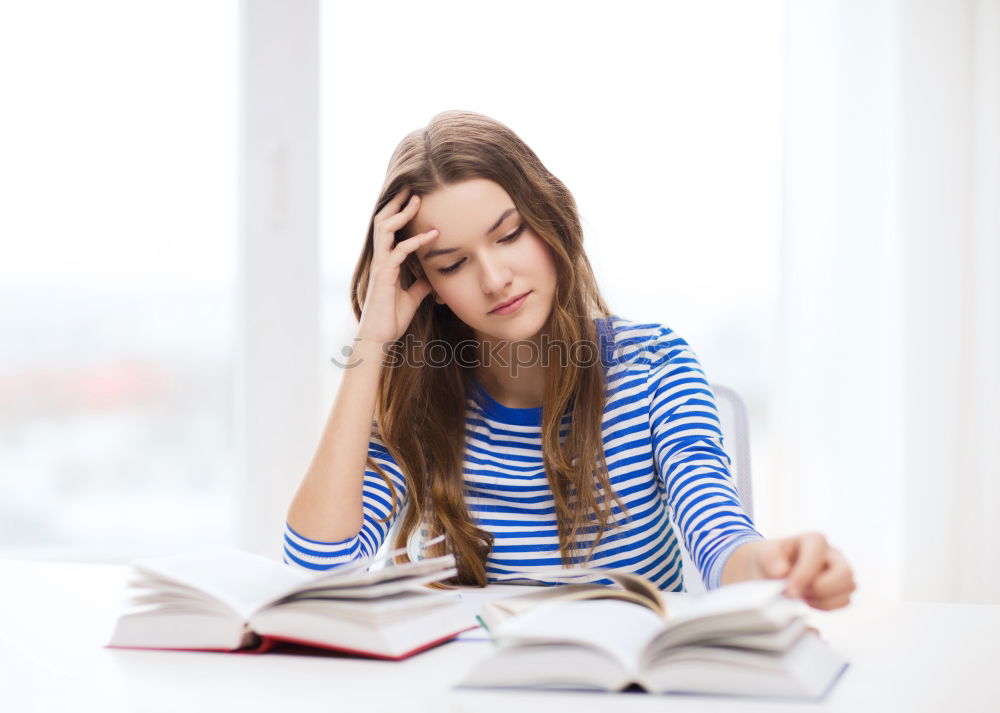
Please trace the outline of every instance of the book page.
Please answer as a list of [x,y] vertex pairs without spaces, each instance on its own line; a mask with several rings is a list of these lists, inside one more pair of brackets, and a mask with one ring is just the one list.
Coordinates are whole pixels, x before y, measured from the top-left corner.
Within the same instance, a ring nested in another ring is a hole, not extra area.
[[348,600],[365,600],[385,597],[412,591],[429,591],[424,586],[458,574],[456,568],[437,570],[429,574],[408,576],[404,578],[396,578],[380,581],[374,578],[370,584],[358,583],[350,587],[337,587],[298,589],[292,594],[271,603],[276,606],[292,601],[307,599]]
[[668,625],[694,619],[738,612],[761,610],[780,597],[787,584],[787,580],[751,580],[727,585],[713,591],[701,594],[683,593],[663,593],[666,604]]
[[176,555],[139,561],[133,565],[137,572],[171,580],[206,593],[227,605],[242,619],[246,619],[260,605],[311,579],[312,575],[292,568],[279,562],[241,550],[231,549],[217,549],[194,554]]
[[[605,652],[590,647],[568,644],[539,644],[528,646],[498,648],[487,658],[480,661],[470,669],[459,683],[460,687],[512,688],[516,689],[527,687],[553,691],[566,690],[614,691],[625,688],[631,681],[631,676],[621,668],[621,664]],[[616,710],[616,706],[605,704],[611,711]]]
[[454,557],[449,554],[444,556],[390,565],[377,570],[367,571],[358,566],[349,570],[341,568],[310,579],[296,588],[296,594],[316,590],[366,588],[375,584],[397,580],[404,580],[425,575],[436,574],[438,580],[448,578],[454,574]]
[[657,614],[644,607],[639,607],[627,602],[610,600],[561,601],[557,600],[539,605],[500,624],[492,634],[500,646],[537,643],[572,643],[605,651],[617,660],[625,671],[637,672],[641,655],[646,646],[663,629],[663,621]]
[[625,591],[635,596],[620,597],[648,607],[665,618],[666,614],[660,590],[645,577],[626,571],[598,568],[576,567],[569,568],[559,567],[536,569],[529,572],[519,572],[507,573],[498,577],[498,581],[517,581],[522,580],[544,582],[548,580],[562,582],[562,586],[591,584],[595,589],[600,587],[612,591],[617,591],[607,585],[595,583],[599,579],[609,579]]
[[494,628],[509,618],[522,614],[544,603],[555,601],[573,601],[605,599],[630,602],[649,609],[651,604],[649,599],[630,591],[597,584],[566,584],[557,586],[543,587],[524,587],[524,589],[535,590],[484,604],[480,615],[487,628]]

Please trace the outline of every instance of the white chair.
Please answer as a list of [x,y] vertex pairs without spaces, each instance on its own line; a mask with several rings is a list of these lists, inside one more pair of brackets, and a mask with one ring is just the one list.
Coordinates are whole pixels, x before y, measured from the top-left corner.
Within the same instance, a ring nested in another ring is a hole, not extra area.
[[[734,476],[739,497],[748,516],[753,520],[753,514],[749,430],[746,406],[741,398],[732,388],[719,384],[711,384],[719,413],[724,447],[731,460],[731,472]],[[698,569],[687,550],[678,527],[675,522],[673,526],[681,549],[683,567],[685,590],[691,592],[706,592],[705,587]]]

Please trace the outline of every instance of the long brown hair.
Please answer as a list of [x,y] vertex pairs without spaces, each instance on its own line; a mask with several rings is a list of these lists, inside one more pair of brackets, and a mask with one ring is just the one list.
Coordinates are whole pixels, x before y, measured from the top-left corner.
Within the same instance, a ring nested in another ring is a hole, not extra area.
[[[428,195],[440,187],[479,177],[492,180],[506,190],[529,228],[550,246],[557,272],[556,296],[546,329],[556,350],[585,341],[599,344],[595,319],[610,316],[582,246],[582,229],[573,196],[513,131],[491,118],[473,112],[447,111],[435,115],[426,127],[408,133],[392,154],[384,183],[369,222],[366,241],[352,278],[351,297],[355,318],[361,318],[372,263],[374,216],[406,185],[419,195]],[[409,496],[394,546],[404,548],[414,530],[425,525],[429,538],[443,533],[445,541],[431,548],[436,554],[448,550],[456,556],[459,583],[486,585],[485,561],[494,541],[492,534],[474,525],[465,502],[463,471],[467,396],[473,369],[453,359],[443,366],[422,367],[420,346],[441,341],[453,345],[474,338],[471,330],[445,306],[425,298],[399,343],[392,368],[384,368],[380,379],[373,427],[405,475]],[[600,359],[577,365],[563,353],[547,373],[542,410],[542,449],[545,471],[554,497],[561,558],[565,567],[589,559],[611,521],[611,500],[625,513],[625,508],[612,489],[603,450],[602,424],[606,395],[605,376]],[[409,255],[400,272],[401,286],[407,288],[423,274],[415,255]],[[381,474],[392,494],[393,514],[400,505],[396,490],[382,469],[369,457],[368,466]],[[593,543],[581,561],[577,539],[582,533],[595,533]],[[564,441],[559,435],[567,411],[571,415]],[[397,232],[396,241],[406,237],[406,228]]]

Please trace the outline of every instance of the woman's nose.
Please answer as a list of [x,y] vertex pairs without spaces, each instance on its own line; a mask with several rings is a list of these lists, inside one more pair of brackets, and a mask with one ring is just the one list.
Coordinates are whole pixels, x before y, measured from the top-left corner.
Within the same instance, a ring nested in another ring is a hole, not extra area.
[[512,271],[495,260],[491,261],[481,260],[482,270],[481,282],[483,291],[489,294],[493,294],[504,291],[504,288],[512,281]]

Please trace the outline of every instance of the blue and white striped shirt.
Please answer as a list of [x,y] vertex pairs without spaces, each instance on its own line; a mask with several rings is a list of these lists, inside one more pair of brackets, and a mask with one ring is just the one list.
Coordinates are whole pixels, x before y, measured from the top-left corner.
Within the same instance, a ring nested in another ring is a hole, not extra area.
[[[685,340],[661,324],[636,324],[615,315],[597,321],[608,391],[603,420],[603,445],[611,483],[630,515],[609,526],[586,566],[619,569],[643,574],[664,591],[683,591],[682,564],[674,522],[708,589],[717,589],[727,557],[740,544],[762,538],[741,505],[724,448],[714,396],[696,356]],[[554,501],[544,470],[541,447],[541,408],[510,408],[496,401],[476,381],[467,402],[464,471],[467,506],[476,525],[494,534],[495,541],[485,565],[490,582],[510,581],[514,573],[561,566]],[[384,540],[393,520],[382,521],[390,509],[390,493],[378,473],[366,467],[363,489],[364,520],[360,533],[341,542],[322,542],[303,537],[285,524],[284,557],[287,564],[313,570],[325,570],[358,558],[373,556]],[[369,453],[392,479],[405,507],[407,486],[397,464],[377,435],[371,437]],[[592,543],[583,535],[584,554]]]

